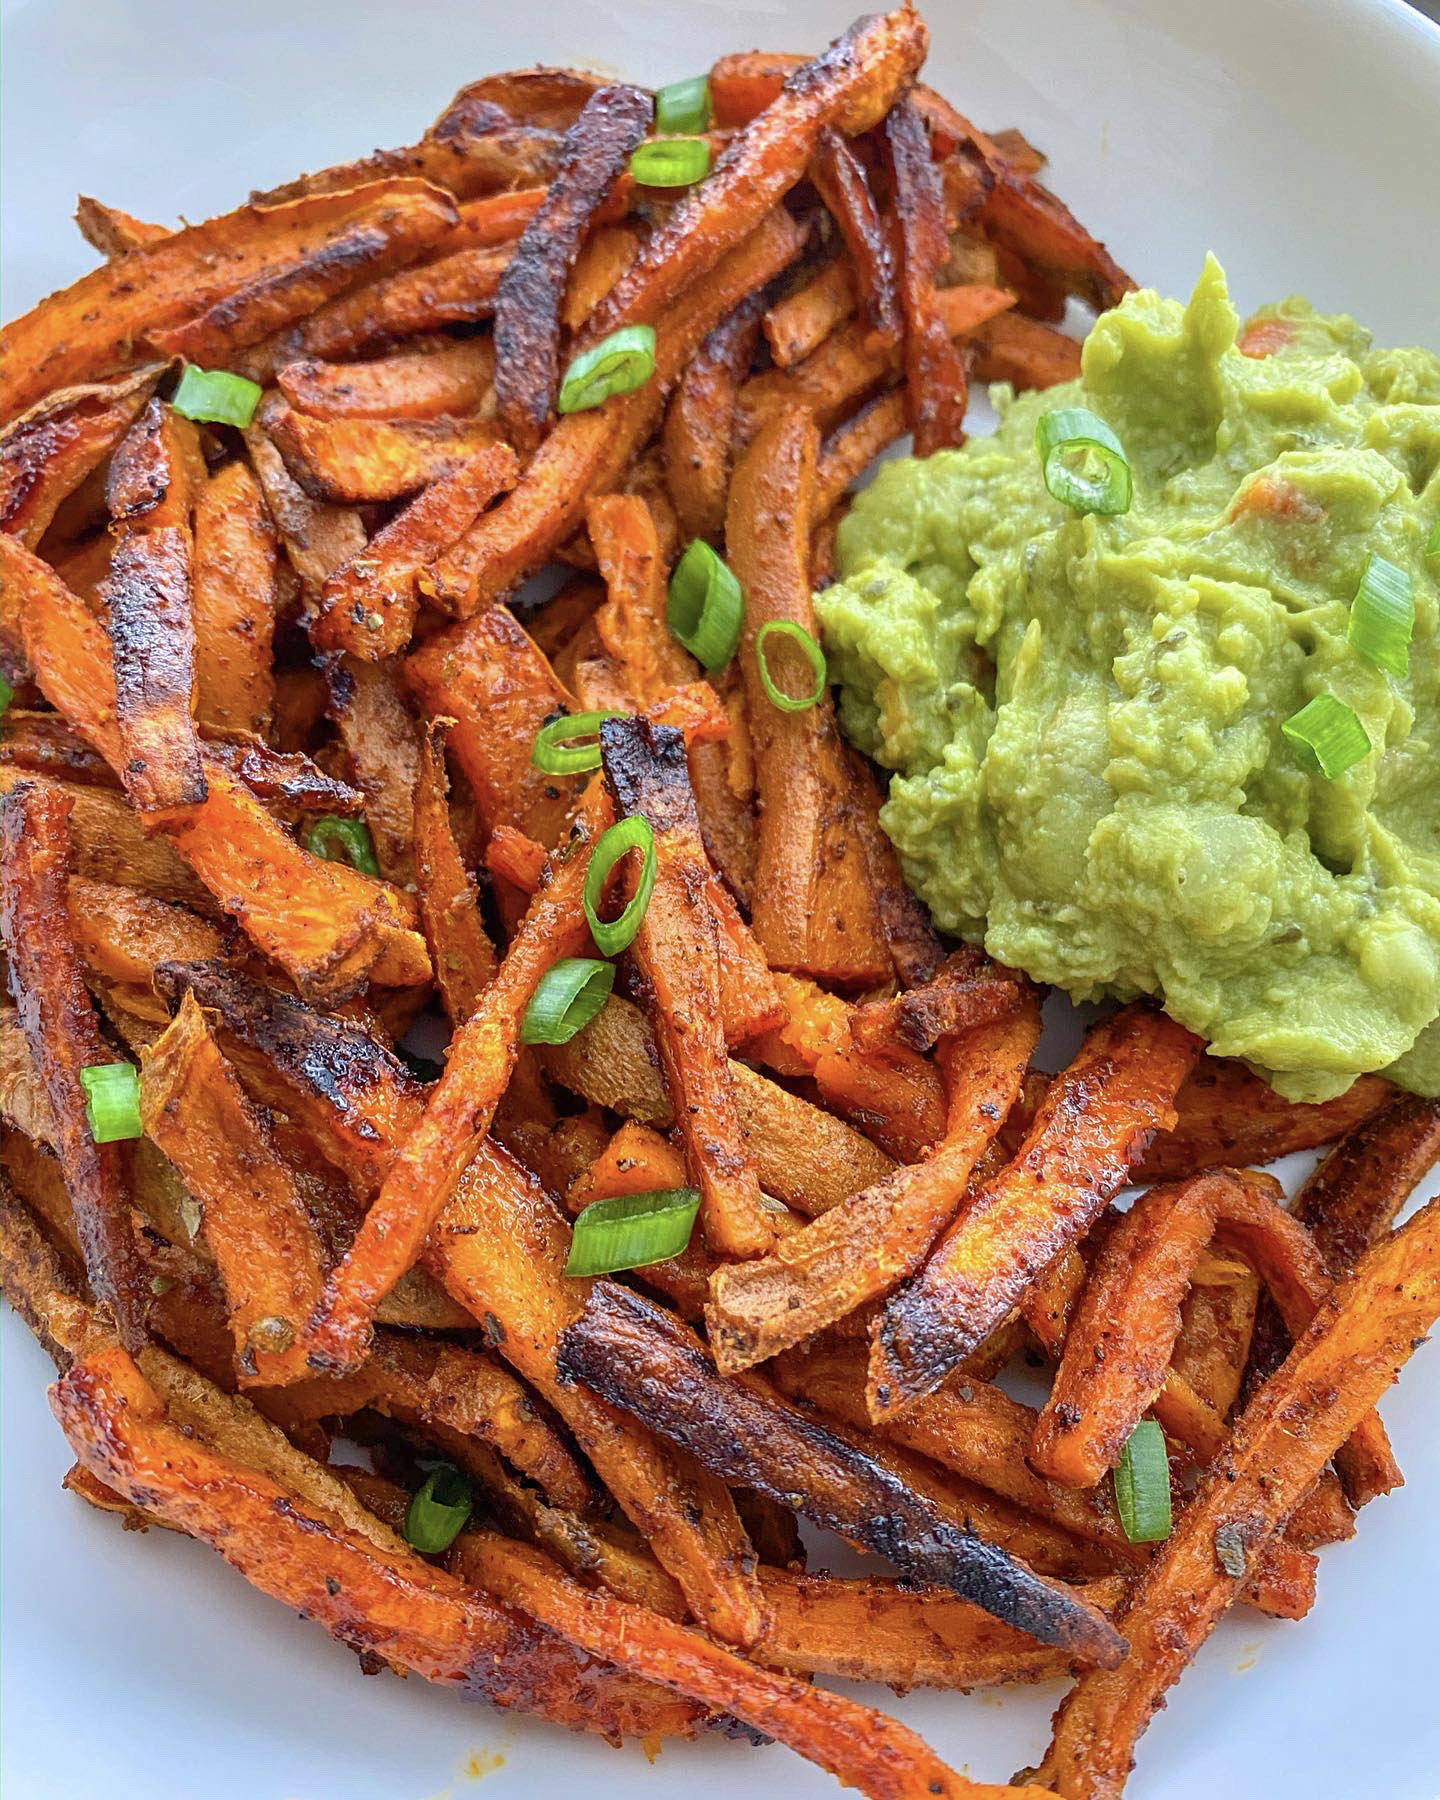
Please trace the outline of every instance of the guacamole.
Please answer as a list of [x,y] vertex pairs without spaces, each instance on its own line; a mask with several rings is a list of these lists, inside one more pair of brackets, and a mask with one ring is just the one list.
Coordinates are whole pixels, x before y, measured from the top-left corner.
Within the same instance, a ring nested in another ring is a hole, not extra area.
[[[846,732],[894,775],[881,820],[941,930],[982,941],[997,959],[1082,998],[1152,994],[1220,1055],[1244,1058],[1292,1099],[1323,1100],[1374,1069],[1423,1094],[1440,1094],[1440,560],[1426,548],[1440,513],[1440,357],[1422,349],[1376,350],[1352,319],[1322,316],[1297,299],[1256,315],[1241,337],[1222,269],[1211,259],[1187,307],[1141,291],[1093,326],[1078,383],[1021,397],[996,389],[999,430],[956,451],[886,465],[839,530],[839,582],[816,597]],[[1088,407],[1117,433],[1134,472],[1133,506],[1118,517],[1076,513],[1049,496],[1035,446],[1036,418],[1051,407]],[[1346,641],[1350,607],[1373,552],[1411,576],[1416,614],[1406,676],[1384,674]],[[1347,703],[1366,728],[1373,751],[1333,780],[1280,727],[1321,692]]]

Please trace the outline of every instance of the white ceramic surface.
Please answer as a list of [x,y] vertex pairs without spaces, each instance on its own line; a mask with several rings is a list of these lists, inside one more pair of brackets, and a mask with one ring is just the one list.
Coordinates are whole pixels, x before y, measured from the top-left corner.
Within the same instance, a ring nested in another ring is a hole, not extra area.
[[[351,1655],[255,1593],[208,1552],[162,1531],[131,1537],[58,1489],[69,1458],[44,1404],[47,1359],[8,1312],[0,1321],[3,1470],[0,1770],[8,1800],[462,1800],[490,1796],[826,1795],[834,1784],[785,1752],[718,1743],[667,1749],[656,1763],[470,1705],[411,1681],[361,1677]],[[1141,279],[1184,292],[1210,247],[1226,261],[1242,308],[1296,289],[1366,320],[1382,338],[1440,346],[1440,30],[1385,0],[932,0],[932,79],[984,123],[1019,126],[1051,154],[1056,187]],[[150,218],[201,217],[235,204],[249,189],[417,133],[465,79],[534,60],[587,62],[656,83],[691,72],[727,48],[814,48],[849,22],[846,0],[509,4],[378,0],[4,0],[0,303],[7,318],[89,267],[91,255],[67,222],[78,190]],[[1140,1800],[1438,1800],[1440,1728],[1433,1645],[1440,1576],[1435,1519],[1440,1511],[1440,1351],[1428,1348],[1383,1409],[1410,1485],[1364,1512],[1357,1540],[1324,1553],[1316,1613],[1299,1627],[1240,1613],[1224,1624],[1143,1741],[1131,1792]],[[1039,1755],[1059,1688],[1012,1695],[869,1697],[915,1724],[958,1768],[995,1780]]]

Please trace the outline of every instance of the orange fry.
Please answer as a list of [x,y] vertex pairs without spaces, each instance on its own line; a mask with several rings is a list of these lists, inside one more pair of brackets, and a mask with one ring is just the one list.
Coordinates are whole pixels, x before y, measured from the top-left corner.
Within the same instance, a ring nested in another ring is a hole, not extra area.
[[446,721],[432,721],[421,739],[413,834],[418,902],[432,962],[450,1020],[457,1026],[470,1016],[496,972],[496,957],[479,911],[479,895],[455,841],[449,806],[449,784],[445,759]]
[[0,529],[16,536],[31,549],[39,545],[62,502],[86,481],[126,434],[152,395],[160,370],[154,366],[116,383],[54,391],[0,433]]
[[663,436],[666,478],[684,529],[690,536],[717,540],[723,528],[734,435],[734,419],[739,383],[749,371],[758,337],[763,295],[753,295],[709,334],[686,366],[667,410]]
[[239,732],[266,737],[274,709],[273,640],[277,606],[275,533],[254,476],[243,460],[226,464],[197,491],[195,508],[193,605],[198,719],[204,729],[221,734]]
[[267,416],[267,428],[297,482],[313,499],[346,503],[380,503],[403,498],[450,477],[479,454],[497,443],[500,429],[491,421],[439,418],[388,421],[365,418],[318,419],[290,409],[278,409]]
[[964,438],[963,422],[968,396],[968,378],[964,360],[951,341],[951,333],[937,303],[936,275],[949,257],[944,195],[923,121],[912,100],[900,99],[884,121],[884,136],[893,188],[899,268],[899,302],[904,318],[903,354],[908,406],[918,457],[960,444]]
[[495,350],[489,338],[476,338],[359,363],[307,359],[286,364],[277,371],[276,381],[284,397],[296,411],[314,418],[427,419],[475,414],[489,395],[494,376]]

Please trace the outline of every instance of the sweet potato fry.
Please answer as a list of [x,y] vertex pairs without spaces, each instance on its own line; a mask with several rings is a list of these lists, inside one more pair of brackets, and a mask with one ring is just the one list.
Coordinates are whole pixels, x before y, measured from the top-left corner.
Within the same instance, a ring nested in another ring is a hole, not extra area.
[[0,762],[18,770],[119,792],[119,782],[101,755],[56,712],[31,711],[12,703],[0,720]]
[[[852,1128],[733,1060],[729,1068],[743,1129],[764,1190],[809,1214],[821,1213],[890,1171],[891,1160]],[[570,1044],[546,1053],[547,1065],[563,1084],[622,1114],[663,1130],[673,1124],[673,1110],[658,1069],[658,1054],[644,1017],[627,1002],[613,996],[596,1020]]]
[[552,1202],[503,1152],[486,1142],[432,1235],[427,1251],[428,1268],[482,1322],[494,1321],[498,1349],[555,1407],[611,1492],[680,1587],[695,1617],[725,1641],[748,1645],[762,1632],[767,1619],[746,1540],[728,1490],[681,1451],[650,1436],[645,1429],[583,1388],[563,1384],[557,1377],[557,1347],[561,1334],[580,1311],[590,1284],[563,1276],[570,1233]]
[[147,347],[202,360],[233,346],[250,344],[365,275],[404,265],[457,221],[450,198],[421,181],[392,180],[276,206],[247,205],[228,215],[178,231],[80,279],[0,332],[0,412],[9,419],[55,388],[103,378],[141,360]]
[[493,608],[437,634],[405,662],[406,681],[427,717],[453,717],[450,745],[473,791],[482,826],[488,832],[500,825],[516,826],[549,848],[559,838],[579,789],[575,778],[552,777],[533,767],[531,756],[535,735],[546,721],[573,708],[573,702],[519,624],[502,606]]
[[455,474],[463,465],[499,440],[495,422],[447,417],[411,420],[317,419],[290,409],[280,409],[268,416],[267,427],[296,481],[313,499],[344,503],[379,503],[403,498]]
[[152,395],[161,370],[153,366],[115,383],[59,390],[49,395],[0,432],[0,529],[14,535],[32,549],[39,545],[61,504],[96,471],[130,429]]
[[[416,267],[404,269],[359,286],[309,313],[297,326],[260,349],[267,352],[264,362],[277,368],[297,359],[343,359],[385,349],[395,342],[453,324],[475,324],[493,316],[500,280],[513,252],[513,244],[465,247]],[[265,372],[264,364],[252,371],[259,379]]]
[[1182,1304],[1180,1333],[1172,1360],[1172,1371],[1214,1410],[1221,1422],[1227,1421],[1239,1397],[1255,1319],[1260,1287],[1259,1278],[1242,1262],[1203,1256],[1193,1273],[1188,1294]]
[[885,1048],[897,1042],[916,1052],[930,1051],[944,1037],[968,1031],[1014,1010],[1027,995],[1023,978],[993,963],[969,945],[949,957],[928,979],[889,1000],[873,1002],[853,1009],[848,1016],[849,1035],[860,1048]]
[[71,874],[68,886],[68,917],[77,947],[89,965],[108,979],[148,990],[154,968],[162,961],[213,958],[222,954],[222,936],[210,925],[183,908],[132,891]]
[[420,419],[476,414],[489,395],[494,378],[495,350],[489,337],[446,343],[443,348],[390,356],[359,363],[308,359],[287,364],[277,371],[277,385],[295,411],[319,419],[363,418],[383,420]]
[[572,1647],[418,1557],[375,1519],[367,1533],[172,1424],[160,1397],[123,1351],[115,1349],[76,1363],[52,1392],[52,1404],[72,1446],[90,1473],[150,1514],[210,1544],[257,1587],[320,1623],[342,1642],[359,1643],[398,1666],[500,1705],[531,1711],[610,1735],[688,1735],[697,1724],[697,1709],[576,1657]]
[[846,259],[837,258],[824,266],[805,283],[767,308],[762,321],[774,364],[786,370],[803,361],[856,312],[858,301],[854,272]]
[[1224,1461],[1208,1473],[1119,1620],[1131,1643],[1131,1655],[1119,1673],[1087,1673],[1062,1705],[1040,1779],[1055,1792],[1081,1800],[1112,1800],[1121,1793],[1137,1740],[1173,1684],[1230,1602],[1256,1549],[1275,1533],[1338,1448],[1384,1393],[1440,1315],[1440,1201],[1433,1201],[1400,1230],[1384,1238],[1326,1295],[1281,1370],[1259,1391],[1240,1418]]
[[899,387],[880,393],[835,428],[822,442],[817,469],[815,508],[816,516],[825,517],[838,505],[850,487],[878,455],[910,431],[906,392]]
[[278,602],[275,533],[254,476],[243,461],[227,463],[199,489],[195,497],[193,604],[198,722],[204,730],[221,734],[241,732],[263,737],[268,733],[274,708],[273,639]]
[[910,1730],[870,1708],[789,1676],[769,1673],[674,1622],[643,1607],[587,1590],[565,1575],[541,1552],[490,1533],[475,1533],[467,1545],[465,1566],[475,1579],[505,1603],[526,1611],[560,1636],[638,1676],[661,1683],[780,1740],[848,1785],[882,1800],[922,1800],[922,1796],[945,1795],[957,1800],[1000,1800],[1021,1790],[976,1784],[948,1769]]
[[125,1343],[137,1347],[145,1337],[145,1285],[132,1222],[126,1166],[118,1143],[97,1143],[91,1135],[81,1071],[115,1061],[102,1039],[68,922],[68,885],[71,861],[68,831],[69,805],[64,795],[48,785],[22,783],[8,793],[0,810],[0,929],[9,963],[9,983],[29,1050],[47,1099],[88,1276],[97,1299],[110,1308]]
[[153,397],[114,455],[108,478],[108,503],[116,544],[103,590],[113,657],[117,728],[123,761],[118,768],[132,804],[142,814],[195,805],[205,798],[205,782],[194,719],[196,691],[191,508],[196,481],[203,470],[195,425]]
[[658,321],[655,374],[633,394],[600,408],[567,416],[544,441],[513,493],[422,576],[422,589],[457,611],[467,613],[517,585],[567,539],[581,521],[590,496],[616,487],[633,454],[652,433],[670,390],[702,340],[740,301],[762,286],[798,255],[806,237],[805,227],[781,208],[771,214],[714,269],[703,291],[676,301]]
[[1037,1274],[1088,1231],[1138,1160],[1151,1134],[1172,1124],[1174,1094],[1201,1050],[1198,1040],[1158,1012],[1133,1007],[1093,1027],[1073,1064],[1053,1085],[1014,1163],[969,1202],[918,1275],[890,1300],[873,1340],[868,1404],[877,1419],[930,1391],[1004,1319]]
[[932,979],[946,955],[925,907],[906,885],[893,847],[880,824],[878,815],[883,796],[872,767],[853,750],[846,752],[854,804],[851,816],[853,828],[863,847],[870,886],[896,976],[904,987],[915,987]]
[[735,1382],[719,1376],[701,1342],[670,1314],[614,1283],[595,1283],[581,1317],[562,1334],[559,1368],[689,1450],[724,1479],[756,1488],[824,1526],[885,1554],[914,1578],[937,1582],[1044,1641],[1109,1664],[1119,1660],[1124,1648],[1109,1624],[1074,1594],[1045,1581],[965,1529],[931,1497],[911,1490],[880,1458],[785,1406],[751,1376]]
[[[290,474],[279,451],[259,423],[244,433],[250,462],[300,588],[302,598],[311,604],[317,603],[324,583],[333,571],[363,551],[367,533],[355,508],[320,503],[307,496]],[[262,403],[258,417],[263,423],[270,402]]]
[[82,235],[103,256],[112,261],[135,249],[143,248],[171,235],[171,228],[142,220],[88,196],[82,195],[77,198],[75,221]]
[[781,1240],[774,1252],[759,1263],[723,1265],[712,1278],[706,1314],[709,1340],[719,1367],[729,1374],[794,1345],[890,1289],[916,1269],[966,1193],[971,1174],[1014,1097],[1039,1034],[1039,1009],[1032,1000],[1027,1007],[996,1023],[980,1026],[954,1050],[951,1063],[954,1106],[943,1145],[931,1159],[905,1167],[845,1200],[804,1229]]
[[652,121],[651,97],[635,88],[617,84],[596,90],[566,134],[555,175],[543,202],[526,225],[499,285],[495,306],[496,394],[498,417],[510,441],[521,451],[533,450],[551,420],[560,376],[560,313],[567,281],[589,223]]
[[[202,913],[220,916],[211,896],[164,838],[147,836],[120,793],[87,784],[60,782],[47,775],[44,784],[59,791],[71,804],[70,831],[75,874],[143,895],[186,905]],[[23,782],[34,779],[24,769],[0,765],[0,795]]]
[[548,882],[531,902],[494,979],[452,1041],[443,1075],[430,1093],[423,1114],[407,1132],[352,1245],[328,1282],[325,1297],[304,1335],[313,1367],[338,1369],[351,1367],[364,1349],[376,1306],[418,1257],[425,1238],[483,1140],[514,1065],[523,1015],[541,979],[553,965],[583,949],[590,929],[579,901],[596,837],[600,803],[597,781],[582,807],[565,854],[552,859]]
[[741,380],[749,371],[758,338],[763,295],[753,295],[742,303],[708,335],[685,368],[666,413],[663,436],[666,476],[682,525],[688,536],[717,540],[723,528],[726,493],[729,481],[736,398]]
[[994,166],[994,182],[979,214],[986,231],[1000,244],[1015,251],[1026,264],[1062,282],[1067,292],[1076,294],[1099,311],[1115,305],[1136,285],[1110,256],[1104,245],[1087,233],[1061,201],[1037,181],[1006,162]]
[[[829,126],[820,135],[811,172],[812,180],[837,224],[849,255],[859,307],[871,332],[883,343],[896,344],[901,340],[902,320],[893,247],[878,210],[866,168],[849,142]],[[902,99],[890,116],[891,121],[906,104]],[[898,187],[895,204],[901,204]]]
[[656,321],[678,293],[707,274],[801,178],[826,126],[848,137],[867,130],[883,117],[924,56],[929,36],[917,13],[899,10],[862,19],[817,58],[793,73],[777,101],[726,149],[703,184],[682,199],[668,220],[648,238],[636,260],[589,321],[580,341],[583,348],[625,324]]
[[1074,1488],[1092,1488],[1116,1465],[1132,1432],[1161,1390],[1179,1329],[1181,1304],[1193,1266],[1211,1235],[1222,1191],[1236,1184],[1227,1173],[1211,1173],[1178,1184],[1150,1188],[1106,1235],[1069,1329],[1052,1392],[1040,1417],[1029,1453],[1030,1464],[1046,1478]]
[[804,712],[784,712],[772,704],[760,678],[755,639],[763,625],[785,620],[817,635],[806,564],[817,447],[816,431],[804,411],[783,412],[762,432],[735,470],[727,513],[727,549],[747,598],[740,657],[757,757],[760,816],[753,912],[753,929],[773,967],[846,985],[883,980],[891,964],[864,872],[864,854],[851,824],[851,788],[828,693]]
[[715,916],[703,898],[711,878],[686,770],[683,737],[677,732],[652,727],[642,719],[605,720],[600,731],[603,766],[619,817],[646,818],[654,835],[657,870],[654,889],[632,950],[653,996],[657,1047],[693,1179],[702,1196],[701,1222],[708,1245],[719,1254],[735,1257],[762,1255],[774,1242],[774,1228],[761,1203],[758,1178],[741,1132],[721,1021],[721,972]]
[[415,880],[413,837],[416,792],[420,763],[420,732],[393,664],[364,662],[357,658],[339,657],[328,660],[325,672],[330,695],[329,712],[337,727],[355,782],[364,797],[364,808],[382,875],[408,888]]
[[1013,311],[1002,311],[978,327],[974,334],[975,354],[974,371],[985,382],[1009,382],[1019,390],[1045,388],[1078,378],[1080,371],[1080,343],[1048,325]]
[[937,304],[936,275],[949,257],[944,194],[923,121],[912,100],[902,97],[887,116],[883,129],[894,199],[897,233],[899,306],[904,320],[903,354],[909,415],[918,456],[957,446],[964,438],[963,422],[968,396],[968,378],[964,359],[952,343],[947,323]]
[[495,496],[514,485],[517,471],[514,453],[507,444],[496,443],[484,448],[417,496],[363,548],[326,576],[320,597],[321,610],[311,628],[316,646],[337,648],[370,662],[396,654],[408,645],[418,610],[417,579],[421,568],[461,538]]
[[1440,1157],[1440,1102],[1402,1094],[1375,1116],[1349,1132],[1307,1180],[1292,1208],[1297,1219],[1308,1228],[1328,1268],[1337,1275],[1349,1272],[1372,1243],[1387,1230],[1421,1178]]
[[698,671],[694,658],[671,636],[666,619],[665,566],[651,510],[639,496],[615,494],[593,499],[587,510],[587,526],[608,595],[595,614],[596,630],[606,651],[616,661],[637,708],[649,705],[667,688],[695,680]]
[[421,739],[413,834],[418,902],[436,976],[452,1024],[458,1026],[473,1012],[484,988],[495,977],[496,957],[479,910],[479,893],[463,861],[452,828],[445,754],[446,721],[432,721]]
[[241,1383],[273,1384],[304,1374],[306,1366],[295,1348],[299,1332],[319,1298],[323,1281],[320,1244],[299,1189],[281,1157],[262,1116],[247,1096],[215,1041],[192,994],[187,995],[176,1018],[142,1062],[141,1111],[147,1134],[168,1156],[202,1210],[200,1229],[224,1281]]

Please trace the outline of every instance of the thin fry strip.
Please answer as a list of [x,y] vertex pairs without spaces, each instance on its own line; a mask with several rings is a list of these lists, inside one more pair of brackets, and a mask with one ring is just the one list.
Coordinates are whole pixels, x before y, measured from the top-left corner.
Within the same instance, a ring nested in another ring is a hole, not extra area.
[[432,721],[421,737],[413,835],[418,903],[432,962],[449,1017],[456,1027],[471,1015],[496,971],[496,955],[480,914],[478,891],[463,861],[452,828],[445,757],[446,721]]
[[616,84],[595,91],[566,135],[555,175],[543,200],[527,223],[500,282],[495,304],[496,394],[498,416],[508,438],[519,450],[533,450],[551,420],[559,381],[560,315],[567,280],[590,221],[651,123],[653,109],[650,97],[637,88]]
[[171,227],[144,221],[86,195],[77,197],[75,222],[83,237],[108,260],[114,260],[129,251],[144,247],[171,235]]
[[145,1279],[131,1218],[129,1186],[120,1144],[95,1142],[88,1121],[81,1071],[116,1060],[102,1041],[69,925],[68,907],[70,803],[51,785],[24,783],[11,790],[0,809],[0,929],[8,958],[10,986],[32,1062],[41,1077],[90,1284],[98,1300],[110,1308],[125,1344],[138,1347],[145,1339]]
[[205,782],[194,719],[196,691],[191,508],[197,469],[202,469],[196,427],[157,398],[152,398],[111,461],[107,495],[115,546],[108,575],[102,586],[113,656],[117,727],[124,760],[118,768],[132,804],[141,814],[196,804],[205,798]]
[[723,529],[733,443],[735,411],[740,383],[749,372],[758,339],[764,297],[762,293],[751,296],[710,332],[687,364],[666,412],[663,435],[666,476],[683,528],[692,537],[717,540]]
[[447,325],[476,323],[492,316],[500,281],[513,252],[513,244],[461,248],[424,265],[387,275],[344,294],[306,316],[298,326],[275,341],[253,373],[262,377],[270,365],[279,366],[299,358],[342,359],[385,347],[390,343]]
[[919,1274],[890,1301],[873,1337],[867,1398],[876,1419],[929,1392],[1004,1319],[1037,1274],[1087,1232],[1126,1179],[1153,1133],[1173,1123],[1173,1096],[1201,1050],[1200,1041],[1158,1012],[1132,1007],[1093,1028],[1072,1065],[1052,1086],[1024,1143],[1011,1165],[967,1205]]
[[930,1160],[899,1169],[876,1185],[850,1197],[804,1229],[782,1239],[771,1255],[756,1263],[723,1266],[712,1276],[706,1314],[709,1341],[721,1371],[732,1373],[794,1345],[895,1286],[919,1266],[935,1238],[964,1197],[973,1170],[1013,1100],[1039,1035],[1039,1007],[1033,1000],[1013,1017],[979,1028],[951,1052],[951,1086],[956,1102],[943,1145]]
[[148,1137],[168,1156],[202,1210],[201,1231],[224,1281],[241,1382],[266,1385],[302,1374],[306,1368],[295,1348],[299,1333],[320,1295],[323,1281],[321,1247],[301,1193],[265,1123],[219,1049],[192,994],[187,995],[176,1018],[142,1062],[141,1115]]
[[1393,1225],[1395,1217],[1422,1177],[1440,1158],[1440,1102],[1403,1094],[1376,1116],[1346,1135],[1307,1180],[1294,1201],[1293,1216],[1306,1227],[1328,1268],[1336,1275],[1348,1273],[1374,1241]]
[[708,1245],[719,1254],[732,1257],[761,1256],[775,1241],[774,1228],[762,1205],[757,1172],[744,1143],[730,1078],[721,1013],[721,971],[715,915],[704,900],[711,873],[689,784],[682,734],[636,719],[605,720],[600,731],[603,766],[620,817],[644,817],[652,828],[656,858],[655,885],[632,950],[653,995],[656,1041],[692,1177],[702,1196],[701,1222]]
[[40,543],[62,503],[90,477],[133,425],[152,394],[160,371],[152,366],[122,381],[104,385],[64,389],[50,394],[0,433],[0,527],[33,549]]
[[740,658],[757,757],[760,821],[751,923],[772,967],[845,984],[872,983],[885,977],[891,962],[865,875],[864,854],[852,826],[853,797],[829,694],[803,712],[783,711],[772,703],[762,681],[756,646],[758,633],[767,622],[786,621],[818,634],[806,568],[818,437],[808,415],[797,408],[783,412],[759,435],[734,472],[727,514],[728,554],[747,598]]
[[1003,1800],[1021,1790],[973,1783],[950,1770],[911,1731],[868,1707],[790,1677],[766,1672],[649,1609],[588,1591],[561,1572],[543,1553],[488,1533],[473,1534],[465,1549],[465,1568],[501,1600],[530,1613],[561,1636],[643,1678],[662,1682],[714,1709],[730,1713],[877,1800],[918,1800],[938,1794],[957,1800]]
[[697,1722],[697,1710],[577,1657],[566,1643],[406,1550],[378,1523],[368,1537],[256,1469],[246,1467],[168,1422],[163,1402],[122,1349],[78,1361],[52,1390],[52,1407],[81,1463],[102,1482],[153,1515],[210,1545],[257,1587],[322,1625],[342,1642],[362,1643],[385,1659],[443,1685],[609,1735],[690,1735]]
[[[1085,1674],[1057,1713],[1055,1736],[1039,1775],[1046,1786],[1074,1800],[1113,1800],[1121,1793],[1137,1740],[1164,1698],[1235,1595],[1246,1561],[1276,1532],[1341,1444],[1371,1410],[1440,1316],[1440,1204],[1438,1199],[1369,1251],[1355,1270],[1326,1294],[1281,1370],[1259,1391],[1240,1418],[1225,1457],[1205,1478],[1120,1619],[1132,1648],[1123,1670]],[[1223,1564],[1216,1545],[1227,1547]]]
[[328,710],[348,757],[352,779],[364,797],[364,810],[380,870],[386,879],[408,889],[415,879],[413,832],[420,754],[420,733],[395,666],[341,657],[328,659],[325,670],[330,699]]
[[624,324],[654,322],[676,294],[705,275],[799,181],[811,159],[821,131],[829,125],[847,137],[865,131],[885,116],[902,86],[924,59],[929,35],[917,12],[906,9],[861,19],[818,58],[793,73],[777,101],[727,148],[703,183],[681,201],[667,222],[650,236],[636,260],[587,325],[580,341],[584,348]]
[[491,420],[440,418],[389,421],[363,418],[317,419],[289,408],[276,407],[267,414],[266,428],[284,457],[293,477],[310,497],[327,502],[376,504],[406,498],[449,477],[499,440],[499,427]]
[[640,496],[614,494],[593,499],[586,512],[587,528],[606,587],[606,598],[594,615],[596,630],[606,651],[615,659],[636,710],[656,700],[665,688],[693,681],[698,673],[694,658],[672,637],[666,619],[666,569],[651,509]]
[[275,533],[255,478],[244,461],[229,462],[200,488],[195,498],[193,607],[198,721],[203,729],[217,733],[244,732],[260,737],[268,735],[274,709],[273,641],[278,604]]
[[597,782],[581,809],[566,856],[552,860],[550,879],[531,903],[493,981],[451,1043],[446,1066],[421,1115],[407,1133],[348,1253],[330,1278],[323,1301],[304,1335],[314,1367],[337,1369],[352,1367],[363,1351],[377,1305],[418,1257],[427,1235],[483,1141],[514,1064],[523,1015],[542,977],[555,963],[582,950],[589,930],[580,900],[594,842],[600,797]]
[[906,390],[898,387],[879,394],[834,429],[822,442],[817,471],[815,506],[816,516],[825,517],[839,504],[848,489],[878,455],[910,431]]
[[811,175],[822,198],[835,220],[850,256],[859,303],[871,332],[883,343],[898,344],[903,327],[891,244],[879,214],[866,169],[851,145],[837,132],[828,127],[820,133]]
[[452,343],[426,352],[404,353],[360,363],[304,359],[284,365],[277,372],[276,381],[285,398],[296,411],[314,418],[422,419],[475,414],[491,392],[495,365],[494,345],[487,337]]

